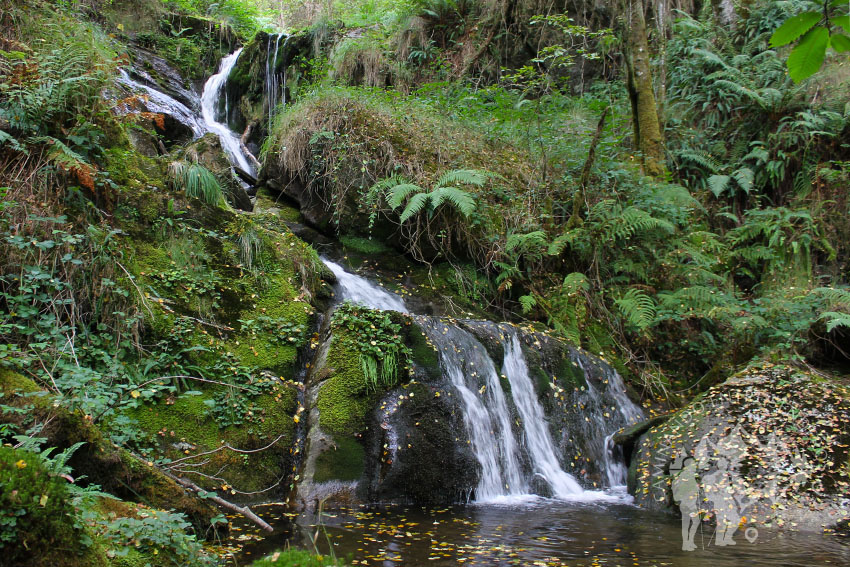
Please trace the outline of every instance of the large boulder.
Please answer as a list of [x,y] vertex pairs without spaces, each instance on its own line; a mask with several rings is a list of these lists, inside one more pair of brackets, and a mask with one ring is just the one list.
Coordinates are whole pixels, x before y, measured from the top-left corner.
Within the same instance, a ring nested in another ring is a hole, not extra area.
[[650,424],[648,431],[618,437],[632,451],[629,484],[637,504],[650,509],[673,511],[680,505],[685,513],[702,514],[704,518],[719,517],[719,523],[728,522],[727,543],[739,523],[746,523],[745,533],[750,537],[763,527],[783,527],[817,531],[845,523],[850,515],[850,462],[847,455],[850,438],[850,399],[847,388],[809,372],[797,370],[790,365],[766,364],[740,372],[704,394],[660,424]]

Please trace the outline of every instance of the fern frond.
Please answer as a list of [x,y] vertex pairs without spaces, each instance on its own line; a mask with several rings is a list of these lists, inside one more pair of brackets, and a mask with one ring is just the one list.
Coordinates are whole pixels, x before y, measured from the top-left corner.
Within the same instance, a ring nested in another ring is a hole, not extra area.
[[713,175],[709,177],[708,182],[709,188],[716,197],[720,197],[725,191],[731,181],[731,177],[727,175]]
[[394,185],[389,186],[387,191],[388,199],[388,205],[393,209],[397,209],[405,200],[410,194],[421,192],[422,188],[417,185],[402,180],[402,181]]
[[429,202],[430,194],[428,193],[416,193],[411,197],[399,218],[400,222],[405,222],[415,215],[422,211]]
[[839,326],[850,328],[850,314],[842,312],[823,312],[819,318],[820,319],[827,319],[826,326],[827,333]]
[[590,285],[589,281],[583,273],[577,272],[572,272],[565,277],[562,286],[562,292],[569,296],[589,289]]
[[651,326],[654,321],[656,313],[656,305],[653,299],[643,291],[633,288],[627,291],[621,298],[615,300],[615,304],[628,323],[642,331]]
[[544,231],[534,231],[534,232],[523,234],[512,234],[508,236],[505,248],[507,252],[512,252],[516,250],[520,253],[524,253],[533,250],[537,250],[546,248],[547,240],[546,235]]
[[839,288],[822,287],[812,290],[812,293],[821,296],[833,306],[841,306],[850,309],[850,290]]
[[458,170],[452,170],[445,173],[438,179],[436,186],[441,187],[459,183],[473,185],[481,188],[493,174],[482,170],[460,169]]
[[585,233],[584,229],[580,228],[576,228],[560,235],[553,240],[548,249],[548,254],[552,256],[558,256],[567,248],[571,246],[577,239]]
[[678,153],[678,157],[681,159],[693,162],[707,170],[711,173],[717,173],[721,168],[721,164],[707,152],[696,150],[691,150],[689,151],[683,151]]
[[429,194],[432,208],[435,209],[446,201],[452,204],[456,210],[466,217],[474,212],[476,205],[474,197],[468,192],[455,187],[446,187],[440,186]]

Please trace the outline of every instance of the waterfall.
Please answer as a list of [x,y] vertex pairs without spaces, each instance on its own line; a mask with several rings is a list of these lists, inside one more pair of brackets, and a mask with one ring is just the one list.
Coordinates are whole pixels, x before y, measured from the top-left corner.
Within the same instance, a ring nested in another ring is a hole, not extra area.
[[419,321],[433,343],[438,346],[442,369],[461,397],[464,408],[464,419],[474,455],[481,466],[481,475],[476,491],[476,501],[496,501],[499,497],[524,495],[528,490],[521,471],[519,450],[512,431],[510,414],[496,369],[484,346],[467,331],[434,318],[424,317]]
[[[283,45],[284,56],[285,58],[286,49],[290,36],[283,34],[277,34],[275,35],[269,35],[267,43],[266,75],[265,86],[265,91],[268,108],[268,123],[270,128],[273,121],[275,111],[277,107],[279,96],[282,96],[282,103],[286,104],[286,73],[285,68],[282,74],[277,73],[278,56],[280,51],[280,42],[281,38],[285,37]],[[282,75],[283,84],[281,90],[279,80]],[[274,50],[273,55],[271,48],[274,37]]]
[[400,297],[380,287],[364,278],[345,271],[343,267],[323,257],[322,262],[336,275],[339,285],[341,299],[351,301],[373,309],[397,311],[403,313],[408,313],[406,306]]
[[252,175],[256,173],[254,167],[247,158],[242,149],[239,137],[225,124],[217,121],[219,102],[228,76],[242,51],[242,48],[222,59],[218,72],[210,77],[205,84],[201,100],[202,115],[208,131],[217,134],[221,142],[223,148],[231,163]]
[[145,107],[151,112],[170,115],[183,124],[191,128],[195,138],[203,136],[207,130],[205,124],[199,120],[197,114],[182,103],[172,97],[149,86],[134,80],[130,77],[126,70],[119,68],[119,75],[118,82],[135,91],[143,91],[146,98]]
[[522,420],[525,438],[525,444],[534,466],[534,472],[542,477],[550,486],[554,496],[562,499],[584,492],[577,480],[562,469],[556,456],[550,433],[546,424],[546,418],[528,373],[527,365],[515,330],[511,329],[502,341],[504,350],[504,372],[510,382],[513,398]]
[[[642,411],[629,400],[621,377],[611,368],[577,350],[570,350],[571,363],[584,375],[584,384],[573,393],[575,404],[582,412],[568,410],[568,425],[560,447],[554,442],[550,424],[531,376],[517,330],[509,325],[497,325],[487,322],[466,321],[461,325],[435,317],[415,315],[415,320],[438,351],[442,372],[461,408],[468,441],[471,450],[480,467],[478,484],[475,488],[475,501],[487,503],[510,502],[531,497],[535,478],[545,481],[550,489],[542,491],[558,499],[591,501],[622,499],[622,489],[615,495],[597,490],[585,490],[574,476],[565,471],[561,461],[566,459],[564,441],[585,458],[592,457],[608,488],[619,489],[625,483],[626,471],[622,458],[613,442],[613,431],[642,419]],[[364,278],[347,272],[340,265],[323,258],[323,262],[337,276],[340,297],[375,309],[408,312],[402,299]],[[493,358],[476,336],[485,333],[500,342],[503,350],[501,379]]]

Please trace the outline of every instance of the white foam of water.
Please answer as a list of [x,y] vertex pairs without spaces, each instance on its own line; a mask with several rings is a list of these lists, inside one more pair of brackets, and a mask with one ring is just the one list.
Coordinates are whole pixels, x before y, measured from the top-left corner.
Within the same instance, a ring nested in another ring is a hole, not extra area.
[[195,138],[203,136],[207,131],[204,123],[199,120],[196,113],[174,98],[149,86],[132,79],[125,70],[119,68],[119,75],[118,82],[135,91],[143,91],[147,99],[145,106],[149,112],[168,114],[185,125],[191,128]]
[[503,340],[504,354],[504,372],[510,382],[512,395],[518,411],[521,417],[525,436],[526,447],[533,463],[535,473],[541,476],[550,486],[554,495],[558,498],[563,499],[580,495],[585,492],[576,479],[562,469],[557,458],[543,409],[538,399],[528,372],[527,365],[515,330],[508,331],[509,339]]
[[527,486],[524,481],[519,462],[519,447],[512,433],[510,414],[494,363],[482,344],[469,332],[436,319],[422,318],[422,325],[432,342],[438,347],[442,369],[460,396],[464,410],[463,416],[472,451],[481,467],[479,481],[475,491],[476,502],[492,502],[499,498],[529,497]]
[[348,272],[340,265],[322,257],[323,262],[336,276],[341,294],[343,299],[375,309],[397,311],[403,313],[408,313],[406,306],[400,297],[382,288],[362,277]]
[[205,84],[201,99],[202,114],[207,130],[218,135],[224,150],[232,164],[236,165],[253,176],[256,172],[242,150],[239,137],[225,124],[216,120],[217,111],[219,100],[228,76],[237,61],[242,49],[240,49],[222,59],[218,72],[210,77]]

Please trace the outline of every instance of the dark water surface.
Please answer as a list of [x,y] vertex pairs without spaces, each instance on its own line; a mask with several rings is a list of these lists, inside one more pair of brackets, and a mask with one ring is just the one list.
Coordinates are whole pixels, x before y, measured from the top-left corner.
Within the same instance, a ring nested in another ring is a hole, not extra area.
[[763,529],[735,533],[736,546],[718,547],[713,542],[714,525],[704,524],[696,537],[697,551],[682,552],[681,521],[670,516],[646,511],[625,503],[570,503],[545,499],[521,503],[459,506],[433,510],[399,507],[374,507],[345,510],[325,511],[318,526],[318,515],[310,514],[294,517],[281,506],[258,507],[256,511],[277,530],[266,539],[256,539],[257,532],[252,526],[240,525],[235,537],[241,547],[234,557],[234,565],[246,565],[252,560],[287,546],[315,549],[325,554],[331,545],[336,556],[349,559],[352,565],[388,566],[393,565],[442,567],[459,565],[586,566],[685,566],[689,567],[850,565],[850,540],[836,536],[809,533],[775,532]]

